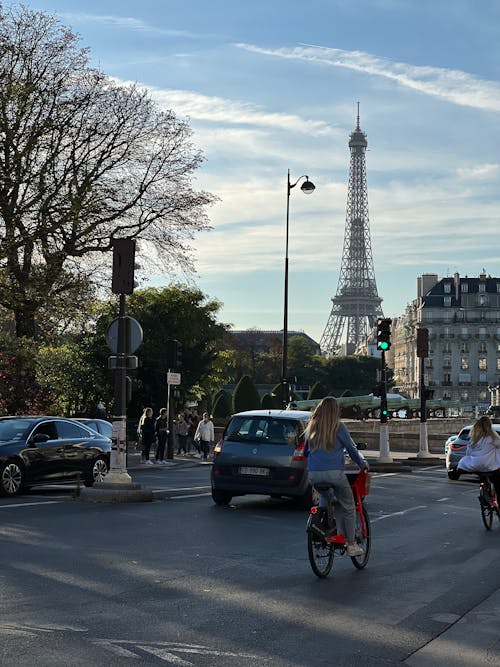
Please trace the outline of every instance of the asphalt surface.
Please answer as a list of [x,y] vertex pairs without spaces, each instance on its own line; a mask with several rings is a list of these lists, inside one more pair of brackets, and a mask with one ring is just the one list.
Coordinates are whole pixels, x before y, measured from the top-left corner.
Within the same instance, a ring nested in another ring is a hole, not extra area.
[[[462,616],[455,619],[447,619],[455,621],[444,632],[405,660],[403,664],[413,667],[434,667],[440,664],[447,664],[454,667],[474,667],[489,666],[500,663],[500,588]],[[372,472],[399,472],[404,471],[411,472],[413,466],[444,466],[444,457],[429,456],[429,458],[419,458],[415,453],[403,452],[390,452],[394,463],[381,465],[376,462],[380,452],[366,449],[363,453],[367,459]],[[192,456],[182,455],[168,461],[162,466],[166,469],[192,465],[199,466],[211,465],[211,460],[207,461]],[[148,466],[141,463],[140,454],[134,452],[128,455],[128,470],[155,470],[158,465]]]

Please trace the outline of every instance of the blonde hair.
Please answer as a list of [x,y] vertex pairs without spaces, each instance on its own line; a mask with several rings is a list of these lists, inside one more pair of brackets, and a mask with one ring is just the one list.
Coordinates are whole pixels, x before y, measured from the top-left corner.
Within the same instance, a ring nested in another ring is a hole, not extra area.
[[328,452],[334,448],[336,439],[337,432],[340,421],[340,408],[338,403],[334,397],[324,397],[316,407],[313,412],[304,433],[309,443],[309,448],[313,450],[321,448]]
[[139,422],[139,426],[142,426],[150,410],[152,416],[153,412],[153,409],[150,407],[146,407],[143,412],[140,418]]
[[490,436],[495,439],[499,437],[497,433],[493,430],[491,419],[487,416],[481,416],[475,423],[472,428],[470,432],[470,440],[473,446],[482,438]]

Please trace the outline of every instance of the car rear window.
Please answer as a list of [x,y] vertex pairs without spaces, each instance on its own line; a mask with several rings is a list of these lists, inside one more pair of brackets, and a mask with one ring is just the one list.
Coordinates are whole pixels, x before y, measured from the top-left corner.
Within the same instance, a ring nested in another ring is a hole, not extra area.
[[290,445],[296,446],[300,440],[305,426],[300,422],[296,420],[278,419],[270,417],[257,417],[235,416],[230,422],[226,431],[225,440],[229,441],[277,444]]
[[463,428],[458,435],[458,438],[465,441],[469,441],[470,437],[470,428]]

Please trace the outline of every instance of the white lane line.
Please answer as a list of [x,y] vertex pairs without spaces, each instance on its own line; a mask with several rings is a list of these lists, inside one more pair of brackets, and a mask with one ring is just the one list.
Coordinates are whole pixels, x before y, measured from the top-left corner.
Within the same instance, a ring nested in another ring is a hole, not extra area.
[[59,504],[67,502],[67,500],[59,500],[55,501],[44,501],[28,503],[23,503],[3,505],[0,506],[0,509],[17,508],[22,507],[33,506],[53,504]]
[[207,497],[211,496],[211,493],[202,493],[198,494],[188,494],[172,496],[169,500],[175,500],[179,499],[192,498]]
[[438,499],[434,502],[443,502],[451,499],[449,497],[445,497],[443,498]]
[[370,522],[373,523],[384,519],[391,518],[397,516],[402,516],[414,511],[421,509],[425,509],[428,507],[426,506],[415,506],[417,507],[407,508],[409,509],[381,516],[378,517],[373,519],[371,517]]

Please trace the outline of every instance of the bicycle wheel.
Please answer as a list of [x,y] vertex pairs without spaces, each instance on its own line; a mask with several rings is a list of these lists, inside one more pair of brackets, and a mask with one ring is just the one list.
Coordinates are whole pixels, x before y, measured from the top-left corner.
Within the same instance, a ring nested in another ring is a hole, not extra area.
[[368,513],[364,505],[362,505],[363,516],[366,528],[366,536],[363,538],[361,521],[359,513],[356,512],[356,543],[363,548],[364,552],[361,556],[351,557],[353,565],[358,569],[363,569],[367,564],[370,556],[371,544],[371,528]]
[[487,487],[481,486],[480,491],[480,496],[479,496],[481,512],[482,520],[486,530],[492,530],[493,516],[494,510],[490,502],[491,493],[488,488],[485,494],[485,491]]
[[315,535],[311,532],[308,532],[308,554],[311,567],[315,575],[320,578],[324,578],[328,576],[332,568],[334,557],[334,547],[332,543],[329,543],[320,537]]

